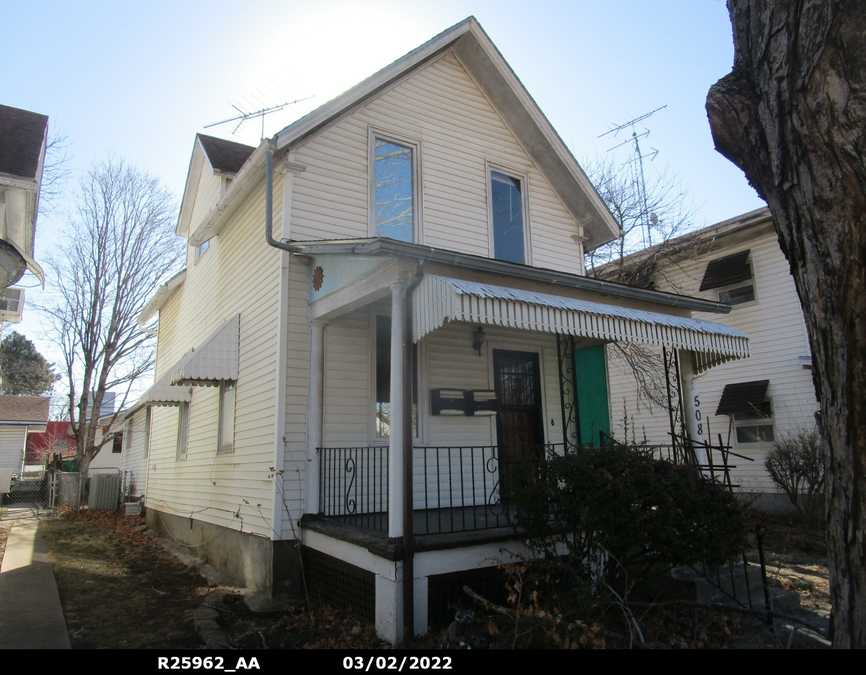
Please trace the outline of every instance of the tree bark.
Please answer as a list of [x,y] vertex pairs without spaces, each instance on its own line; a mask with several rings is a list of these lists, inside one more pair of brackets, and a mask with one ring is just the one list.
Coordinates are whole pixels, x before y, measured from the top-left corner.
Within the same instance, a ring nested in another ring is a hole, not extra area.
[[753,186],[769,205],[783,250],[788,259],[805,314],[814,365],[813,375],[820,404],[827,479],[826,495],[834,647],[866,647],[866,373],[866,111],[866,8],[861,0],[728,0],[735,47],[734,70],[710,89],[706,106],[716,149],[742,169]]

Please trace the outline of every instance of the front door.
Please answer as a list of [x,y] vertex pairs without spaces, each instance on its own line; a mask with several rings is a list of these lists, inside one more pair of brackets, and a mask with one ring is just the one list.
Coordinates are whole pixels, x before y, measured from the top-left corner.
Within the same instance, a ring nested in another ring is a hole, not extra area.
[[495,389],[498,403],[497,422],[497,434],[502,484],[506,483],[509,470],[519,463],[539,458],[544,442],[544,422],[541,389],[539,358],[538,353],[498,350],[493,350]]

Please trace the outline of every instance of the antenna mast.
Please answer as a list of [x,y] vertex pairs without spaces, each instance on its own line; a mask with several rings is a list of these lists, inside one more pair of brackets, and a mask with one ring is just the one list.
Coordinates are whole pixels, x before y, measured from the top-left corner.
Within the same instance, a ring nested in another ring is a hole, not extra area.
[[645,180],[643,160],[648,157],[653,161],[659,152],[654,148],[650,148],[651,152],[642,155],[639,140],[649,136],[650,132],[646,127],[643,132],[638,134],[635,129],[635,125],[668,106],[665,105],[612,128],[597,138],[612,134],[616,137],[620,131],[631,127],[631,137],[608,150],[609,152],[630,143],[633,144],[633,151],[634,157],[625,163],[632,165],[633,181],[637,188],[641,206],[641,221],[643,237],[643,247],[647,248],[653,245],[652,240],[651,229],[657,222],[657,217],[653,214],[648,213],[648,199]]
[[264,117],[268,114],[279,111],[290,105],[313,98],[315,96],[311,96],[300,99],[298,99],[251,112],[247,112],[234,104],[229,104],[237,110],[240,114],[231,118],[205,125],[203,128],[208,128],[231,122],[238,121],[237,126],[233,129],[232,134],[236,133],[242,124],[247,121],[256,117],[261,117],[261,140],[264,140]]

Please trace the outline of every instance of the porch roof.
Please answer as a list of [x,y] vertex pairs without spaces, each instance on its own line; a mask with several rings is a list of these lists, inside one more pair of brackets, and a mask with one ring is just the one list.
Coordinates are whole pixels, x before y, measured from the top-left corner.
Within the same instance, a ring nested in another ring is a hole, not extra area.
[[523,290],[426,274],[415,292],[413,306],[413,340],[418,340],[449,321],[459,321],[578,336],[607,341],[622,341],[687,350],[695,353],[697,371],[701,372],[724,362],[749,357],[749,337],[739,330],[717,323]]

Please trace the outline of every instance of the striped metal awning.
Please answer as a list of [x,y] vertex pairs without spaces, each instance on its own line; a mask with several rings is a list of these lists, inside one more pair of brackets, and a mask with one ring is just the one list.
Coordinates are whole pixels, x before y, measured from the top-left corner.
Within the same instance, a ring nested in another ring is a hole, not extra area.
[[169,371],[169,380],[171,385],[191,385],[218,386],[221,381],[237,380],[238,374],[239,314],[227,320],[197,348],[185,355],[178,364]]
[[182,403],[191,401],[191,394],[188,386],[173,386],[170,381],[171,372],[168,372],[156,381],[138,400],[138,405],[172,406],[176,406]]
[[619,341],[687,350],[695,353],[697,371],[701,372],[724,362],[749,357],[749,337],[742,332],[723,324],[529,291],[426,274],[413,294],[413,338],[416,342],[448,321],[457,321],[552,333],[566,334],[612,342]]

